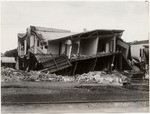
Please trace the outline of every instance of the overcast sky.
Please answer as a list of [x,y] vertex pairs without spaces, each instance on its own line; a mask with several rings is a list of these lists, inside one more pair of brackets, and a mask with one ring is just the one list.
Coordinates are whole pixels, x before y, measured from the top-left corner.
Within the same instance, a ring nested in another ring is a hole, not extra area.
[[2,35],[1,40],[1,52],[4,52],[3,53],[8,50],[13,49],[17,47],[17,33],[19,33],[26,32],[26,28],[32,25],[46,27],[51,27],[61,29],[65,29],[70,30],[73,32],[82,32],[84,27],[88,29],[86,30],[101,29],[120,29],[125,30],[125,31],[122,37],[126,42],[137,40],[147,40],[148,38],[148,3],[143,1],[139,2],[103,2],[98,1],[80,2],[82,1],[74,2],[65,1],[63,2],[58,1],[56,2],[52,1],[48,1],[42,2],[43,1],[33,2],[22,2],[12,2],[8,1],[10,2],[2,2],[1,7],[1,25],[2,32],[1,30]]

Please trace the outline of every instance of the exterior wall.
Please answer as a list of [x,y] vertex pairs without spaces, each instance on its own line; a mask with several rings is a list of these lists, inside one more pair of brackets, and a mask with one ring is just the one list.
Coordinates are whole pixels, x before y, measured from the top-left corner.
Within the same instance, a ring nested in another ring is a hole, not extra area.
[[65,44],[63,42],[61,45],[60,54],[64,54],[65,52]]
[[32,34],[30,37],[30,47],[34,46],[34,36]]
[[98,38],[93,38],[91,39],[81,39],[80,42],[80,54],[87,55],[92,55],[97,53],[98,42]]
[[148,43],[144,43],[146,44],[139,44],[131,45],[131,54],[132,56],[136,56],[136,57],[140,58],[140,49],[145,47],[142,46],[144,45],[148,45]]
[[44,47],[47,45],[41,45],[41,43],[38,39],[37,43],[38,45],[37,44],[37,49],[46,54],[47,54],[47,49]]
[[123,42],[119,40],[118,39],[117,43],[120,47],[121,46],[122,49],[120,49],[124,54],[127,58],[129,50],[129,44]]
[[76,43],[72,43],[72,52],[70,53],[75,54],[79,53],[78,52],[78,44]]
[[48,49],[47,53],[50,54],[50,53],[55,54],[59,54],[59,50],[60,42],[55,41],[53,42],[49,42],[48,45]]

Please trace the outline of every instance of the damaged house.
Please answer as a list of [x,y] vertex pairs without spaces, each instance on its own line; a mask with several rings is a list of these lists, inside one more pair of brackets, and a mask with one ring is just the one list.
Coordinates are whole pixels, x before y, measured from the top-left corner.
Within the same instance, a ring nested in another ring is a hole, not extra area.
[[24,34],[20,33],[18,35],[18,54],[17,63],[18,69],[25,70],[39,70],[44,72],[61,74],[64,75],[71,75],[85,73],[90,71],[94,71],[107,70],[107,71],[116,70],[120,71],[125,70],[130,70],[132,69],[128,60],[128,59],[130,55],[130,45],[124,42],[121,38],[122,34],[123,34],[123,30],[102,30],[96,29],[98,30],[87,31],[79,33],[72,33],[71,31],[58,29],[48,28],[42,27],[30,26]]

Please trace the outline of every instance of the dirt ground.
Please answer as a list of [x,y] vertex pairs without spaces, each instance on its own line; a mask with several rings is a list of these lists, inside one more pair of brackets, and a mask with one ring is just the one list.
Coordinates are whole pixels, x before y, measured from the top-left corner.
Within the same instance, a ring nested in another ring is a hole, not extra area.
[[67,113],[99,113],[106,112],[104,113],[113,112],[124,112],[128,113],[135,112],[147,112],[149,111],[149,107],[148,102],[144,101],[145,102],[114,102],[92,103],[76,103],[58,104],[36,104],[16,105],[2,105],[2,113],[18,113],[16,114],[23,113],[25,114],[30,113],[36,113],[41,114],[45,113],[47,114]]
[[79,84],[75,83],[57,82],[53,82],[55,83],[49,82],[2,82],[1,85],[1,98],[2,104],[6,105],[7,104],[15,104],[20,103],[18,104],[29,103],[51,103],[76,102],[91,102],[110,101],[119,101],[138,100],[148,100],[149,98],[149,92],[147,91],[136,90],[128,89],[118,86],[103,86],[99,84]]

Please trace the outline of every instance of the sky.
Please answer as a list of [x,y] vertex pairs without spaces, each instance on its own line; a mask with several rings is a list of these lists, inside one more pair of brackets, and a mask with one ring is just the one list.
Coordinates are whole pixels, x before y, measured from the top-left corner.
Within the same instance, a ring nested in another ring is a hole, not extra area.
[[15,1],[6,1],[1,2],[1,52],[3,53],[6,51],[17,48],[17,34],[20,33],[26,32],[26,28],[31,25],[36,26],[47,27],[61,29],[71,30],[73,32],[82,32],[85,27],[87,30],[102,29],[118,29],[125,30],[123,34],[122,39],[127,42],[138,40],[148,40],[148,31],[149,33],[148,27],[149,23],[148,22],[148,2],[142,1],[127,1],[114,1],[116,2],[108,1],[94,1],[89,1],[43,1]]

